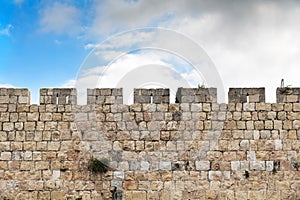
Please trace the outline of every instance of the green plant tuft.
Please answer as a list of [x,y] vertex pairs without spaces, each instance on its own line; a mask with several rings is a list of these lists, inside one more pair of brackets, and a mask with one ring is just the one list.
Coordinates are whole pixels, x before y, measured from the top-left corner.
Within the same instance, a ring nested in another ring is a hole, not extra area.
[[200,84],[202,85],[198,84],[198,89],[202,88],[206,88],[206,87],[204,83]]
[[279,92],[281,93],[279,94],[291,94],[292,92],[291,85],[290,85],[280,88]]
[[109,165],[108,167],[109,161],[109,160],[105,158],[103,158],[100,160],[93,158],[88,162],[88,170],[94,173],[106,173],[109,169]]

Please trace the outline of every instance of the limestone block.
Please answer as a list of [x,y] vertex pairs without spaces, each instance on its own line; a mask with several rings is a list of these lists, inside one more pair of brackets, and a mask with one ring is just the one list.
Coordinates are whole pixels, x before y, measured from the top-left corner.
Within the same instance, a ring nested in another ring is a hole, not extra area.
[[282,140],[277,140],[279,139],[275,140],[274,139],[275,146],[275,150],[282,150]]
[[263,171],[266,169],[265,165],[265,161],[250,161],[250,170]]
[[127,180],[123,182],[123,188],[126,190],[136,190],[138,187],[138,182],[136,181],[127,181]]
[[231,161],[231,170],[234,171],[238,171],[242,168],[241,167],[240,161]]
[[171,170],[172,169],[171,164],[171,162],[167,161],[160,161],[159,165],[159,169],[162,170]]
[[266,171],[273,171],[274,165],[273,166],[274,162],[272,161],[266,161]]
[[223,179],[222,178],[223,176],[221,171],[209,171],[209,180],[219,181]]
[[196,170],[202,171],[206,171],[210,170],[210,162],[208,161],[197,161],[195,162],[196,166]]
[[11,152],[1,152],[0,160],[5,161],[11,160]]
[[51,194],[51,199],[60,200],[64,200],[66,195],[66,193],[62,191],[52,191]]

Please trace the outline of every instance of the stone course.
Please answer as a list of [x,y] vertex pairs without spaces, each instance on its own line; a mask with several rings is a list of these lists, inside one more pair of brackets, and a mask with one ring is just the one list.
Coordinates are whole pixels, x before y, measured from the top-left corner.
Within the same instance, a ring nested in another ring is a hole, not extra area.
[[[0,88],[0,199],[114,199],[179,199],[300,199],[300,105],[299,90],[294,87],[283,93],[281,88],[277,90],[277,103],[265,103],[265,88],[230,88],[229,93],[229,103],[217,103],[217,93],[215,88],[180,88],[177,92],[177,103],[169,104],[169,89],[134,89],[134,105],[123,105],[122,88],[87,89],[87,105],[77,105],[76,89],[70,88],[40,89],[40,105],[30,104],[30,92],[26,89],[10,89]],[[109,172],[102,174],[95,174],[88,171],[87,164],[92,157],[100,159],[105,158],[109,160]]]

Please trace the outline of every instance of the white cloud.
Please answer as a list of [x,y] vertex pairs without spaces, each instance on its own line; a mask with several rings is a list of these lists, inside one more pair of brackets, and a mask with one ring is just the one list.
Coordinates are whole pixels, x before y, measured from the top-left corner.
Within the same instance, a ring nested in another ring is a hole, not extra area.
[[1,84],[0,82],[0,88],[14,88],[16,87],[11,84]]
[[[160,52],[148,50],[145,50],[138,53],[132,54],[126,54],[120,57],[113,62],[106,66],[99,66],[90,68],[86,68],[79,74],[75,85],[78,92],[78,101],[80,104],[84,104],[86,100],[86,88],[107,88],[122,87],[124,92],[124,103],[133,102],[128,100],[129,96],[133,92],[133,88],[142,87],[171,87],[173,98],[176,90],[173,86],[178,87],[178,86],[185,87],[189,85],[189,84],[179,72],[175,65],[179,61],[171,59],[175,56],[167,52]],[[185,74],[189,77],[194,75],[194,71],[192,74]],[[172,60],[172,63],[167,63],[166,60]],[[91,60],[93,60],[92,56]]]
[[3,35],[10,36],[11,32],[11,29],[15,28],[12,26],[14,25],[9,24],[5,27],[7,28],[1,29],[0,30],[0,35]]
[[[110,1],[95,1],[90,11],[94,14],[91,23],[87,25],[87,35],[83,38],[88,38],[89,43],[85,45],[84,49],[92,49],[97,47],[97,42],[108,34],[149,26],[158,26],[177,31],[193,39],[204,49],[215,64],[221,76],[225,88],[242,86],[249,87],[267,87],[267,101],[275,102],[275,89],[280,83],[281,78],[285,78],[286,83],[296,87],[300,85],[298,77],[300,62],[299,58],[300,52],[300,25],[298,21],[300,17],[300,2],[290,0],[286,1],[237,1],[197,0],[183,1],[179,0],[153,1],[140,0],[133,2],[117,0]],[[68,5],[56,3],[53,9],[49,7],[43,12],[41,23],[44,30],[59,33],[65,33],[69,30],[80,29],[78,10],[74,7]],[[142,45],[144,41],[154,40],[150,32],[143,35],[126,34],[126,38],[120,37],[101,46],[102,49],[95,49],[95,54],[100,50],[98,54],[102,56],[102,60],[113,60],[122,53],[122,48],[137,42]],[[114,77],[122,77],[123,66],[130,68],[129,60],[119,59],[113,63],[113,71],[117,71]],[[98,67],[85,73],[91,73],[81,80],[82,82],[97,81],[104,67]],[[178,48],[181,41],[166,37],[155,38],[157,43]],[[182,73],[184,77],[189,80],[195,79],[195,73]],[[200,53],[190,49],[189,53],[196,57]],[[107,82],[113,82],[117,79],[107,76]],[[168,64],[164,57],[159,57],[161,63]],[[135,56],[135,62],[144,62]],[[95,66],[103,66],[100,62]]]
[[40,12],[41,14],[40,24],[41,28],[42,31],[48,33],[48,32],[52,32],[56,34],[63,34],[74,35],[79,34],[82,29],[80,20],[81,14],[80,10],[75,7],[75,6],[64,4],[57,2],[56,2],[52,4],[54,5],[50,5],[46,7]]
[[74,79],[73,79],[66,81],[66,82],[59,86],[59,88],[74,88],[75,86],[76,80]]
[[[161,1],[157,2],[141,0],[135,3],[128,3],[124,1],[110,1],[104,4],[102,3],[97,6],[98,15],[95,17],[92,29],[96,34],[103,34],[103,29],[108,33],[118,30],[125,30],[129,28],[133,28],[156,25],[175,30],[187,35],[200,44],[205,50],[216,65],[223,81],[225,88],[242,86],[253,87],[267,87],[267,101],[275,102],[275,88],[280,85],[281,78],[285,78],[287,82],[295,87],[300,84],[298,77],[300,63],[299,59],[300,51],[300,25],[298,21],[300,18],[300,6],[298,1],[231,1],[231,3],[224,1],[193,1],[185,2],[177,0],[171,1]],[[162,42],[175,44],[181,41],[175,41],[170,38],[164,38]],[[130,39],[122,41],[130,43]],[[197,51],[193,53],[197,56]],[[110,12],[102,12],[106,10]]]
[[89,43],[84,46],[84,47],[86,50],[93,49],[97,46],[97,44]]

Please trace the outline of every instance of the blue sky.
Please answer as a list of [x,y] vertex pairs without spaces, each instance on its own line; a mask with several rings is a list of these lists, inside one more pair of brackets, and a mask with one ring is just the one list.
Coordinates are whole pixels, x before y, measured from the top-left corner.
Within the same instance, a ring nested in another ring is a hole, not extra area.
[[16,87],[23,87],[30,88],[31,92],[36,93],[40,87],[53,87],[62,85],[67,80],[74,78],[81,63],[88,52],[84,47],[86,41],[78,39],[74,36],[57,32],[50,30],[43,30],[43,24],[41,24],[42,10],[49,5],[34,0],[26,1],[18,1],[14,2],[9,0],[5,0],[0,2],[0,28],[2,31],[0,35],[0,49],[1,53],[0,62],[0,84],[9,84]]
[[[69,87],[74,86],[81,81],[77,76],[92,58],[91,52],[97,45],[121,32],[148,27],[158,27],[172,30],[183,35],[192,40],[202,48],[211,59],[222,80],[225,92],[230,87],[267,87],[267,101],[275,102],[275,89],[280,85],[280,81],[283,77],[286,83],[295,87],[300,87],[299,77],[300,53],[300,8],[299,1],[257,1],[215,0],[211,1],[197,0],[185,1],[179,0],[153,1],[139,0],[135,1],[115,0],[107,1],[85,0],[80,1],[62,0],[45,1],[39,0],[1,0],[0,5],[0,87],[22,87],[29,88],[32,94],[32,102],[38,103],[38,96],[39,88],[46,87]],[[112,75],[118,72],[127,69],[128,64],[139,66],[151,65],[174,66],[179,74],[187,80],[196,77],[194,72],[183,73],[188,64],[179,59],[171,59],[176,55],[168,56],[154,49],[152,53],[143,51],[120,57],[120,50],[116,47],[104,52],[101,56],[111,60],[111,75],[105,78],[110,81],[102,85],[106,87],[115,87],[122,78]],[[120,38],[116,46],[128,45],[131,41],[136,40],[144,41],[147,36],[143,33],[131,38]],[[90,70],[95,78],[102,75],[98,67],[105,67],[102,62],[95,62]],[[181,42],[167,37],[156,40],[162,43],[176,44]],[[204,81],[209,85],[208,77],[201,77],[206,80],[197,80],[200,84]],[[188,52],[193,56],[197,56],[196,52]]]

